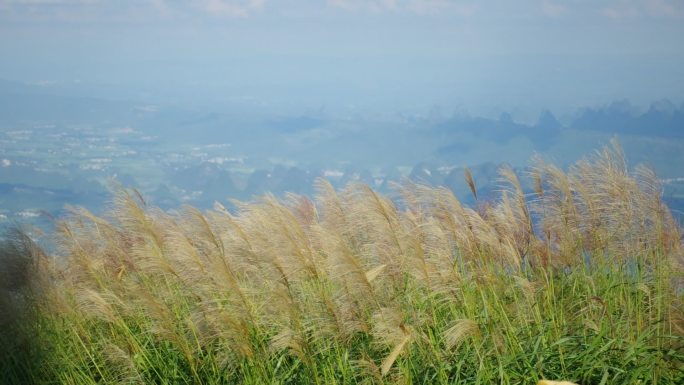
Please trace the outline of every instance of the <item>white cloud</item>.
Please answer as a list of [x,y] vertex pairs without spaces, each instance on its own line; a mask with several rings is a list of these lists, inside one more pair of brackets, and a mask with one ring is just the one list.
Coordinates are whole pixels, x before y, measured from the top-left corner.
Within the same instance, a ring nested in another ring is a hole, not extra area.
[[418,14],[437,14],[443,12],[448,12],[465,16],[470,16],[475,12],[476,8],[474,2],[461,0],[328,0],[329,6],[352,11],[391,12],[408,12]]
[[201,2],[200,8],[209,14],[220,17],[237,18],[244,18],[249,16],[253,12],[261,10],[264,5],[264,0],[205,0]]
[[684,17],[684,3],[668,0],[623,0],[621,1],[609,1],[600,2],[604,5],[598,10],[600,14],[608,18],[616,20],[626,20],[635,19],[643,17],[662,18],[680,18]]
[[223,18],[244,18],[263,9],[265,4],[265,0],[181,0],[177,1],[167,0],[0,0],[0,9],[7,10],[5,17],[10,15],[23,20],[30,19],[72,21],[91,21],[98,20],[121,21],[138,21],[153,20],[157,18],[186,18],[193,15],[206,15]]
[[563,16],[567,14],[569,10],[567,5],[557,3],[546,0],[541,2],[542,13],[545,15],[552,18],[558,18]]
[[99,2],[99,0],[0,0],[0,4],[4,5],[29,6],[68,6],[81,5],[94,4]]
[[99,0],[0,0],[0,10],[9,11],[16,11],[41,12],[47,10],[58,10],[62,8],[82,8],[85,6],[91,6],[100,2]]
[[444,11],[463,16],[472,16],[476,11],[476,7],[474,3],[461,1],[439,0],[412,0],[407,2],[407,9],[419,14],[437,14]]
[[68,22],[149,22],[162,19],[185,20],[208,18],[228,19],[235,18],[246,18],[256,14],[268,12],[272,15],[318,15],[326,11],[341,12],[359,12],[424,15],[442,15],[485,18],[494,17],[498,19],[522,16],[528,17],[569,18],[607,18],[615,20],[628,20],[644,18],[657,19],[673,19],[684,18],[684,0],[521,0],[513,2],[506,0],[282,0],[275,1],[258,0],[0,0],[0,19],[29,20],[54,20]]
[[632,6],[623,6],[617,7],[613,6],[609,6],[601,9],[600,14],[610,19],[617,20],[632,19],[637,17],[640,13],[636,7]]
[[676,17],[679,18],[684,16],[684,7],[681,1],[675,5],[672,1],[662,0],[647,0],[645,6],[646,9],[651,15],[658,16]]
[[332,6],[338,8],[349,10],[357,11],[361,10],[380,11],[393,11],[397,9],[397,0],[329,0],[328,3]]

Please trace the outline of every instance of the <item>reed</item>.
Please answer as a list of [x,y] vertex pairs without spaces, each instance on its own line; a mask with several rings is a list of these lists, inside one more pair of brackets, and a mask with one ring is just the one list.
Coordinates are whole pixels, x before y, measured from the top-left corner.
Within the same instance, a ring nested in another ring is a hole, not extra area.
[[[279,199],[269,195],[248,203],[235,202],[235,213],[219,205],[205,213],[188,206],[169,213],[150,206],[135,192],[122,190],[114,197],[110,212],[101,218],[79,207],[60,222],[55,256],[33,252],[35,282],[42,283],[26,303],[36,314],[21,325],[36,343],[41,365],[8,363],[12,356],[3,357],[2,365],[19,373],[4,383],[67,384],[383,384],[416,383],[445,384],[523,384],[553,378],[584,384],[676,384],[684,382],[684,307],[681,232],[662,201],[657,176],[646,168],[627,170],[622,152],[615,143],[565,171],[537,160],[531,170],[533,193],[526,193],[519,176],[510,168],[501,169],[502,187],[498,200],[467,208],[447,189],[407,183],[396,185],[398,200],[390,200],[364,185],[350,185],[337,192],[326,180],[318,180],[315,199],[292,195]],[[475,196],[477,189],[471,174],[466,171],[466,181]]]

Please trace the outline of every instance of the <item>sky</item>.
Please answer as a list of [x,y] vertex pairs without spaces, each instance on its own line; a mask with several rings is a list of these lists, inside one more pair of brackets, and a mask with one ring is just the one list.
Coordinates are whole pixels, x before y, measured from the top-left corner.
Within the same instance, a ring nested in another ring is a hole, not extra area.
[[528,116],[547,108],[560,112],[623,98],[642,105],[666,97],[678,104],[684,102],[684,1],[674,0],[481,0],[114,0],[0,0],[0,78],[48,86],[62,83],[89,84],[116,89],[129,97],[164,98],[180,103],[221,103],[233,100],[254,100],[268,107],[305,111],[318,108],[405,111],[466,111],[491,115],[503,110]]

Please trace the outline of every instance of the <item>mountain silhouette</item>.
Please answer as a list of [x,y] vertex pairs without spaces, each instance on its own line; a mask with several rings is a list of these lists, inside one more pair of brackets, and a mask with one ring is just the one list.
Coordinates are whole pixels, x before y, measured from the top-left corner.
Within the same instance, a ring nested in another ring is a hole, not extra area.
[[684,138],[684,107],[677,107],[671,100],[664,99],[651,104],[647,111],[641,113],[627,101],[612,102],[609,106],[585,109],[571,124],[572,129],[590,130],[608,133],[620,134],[646,135],[671,138]]

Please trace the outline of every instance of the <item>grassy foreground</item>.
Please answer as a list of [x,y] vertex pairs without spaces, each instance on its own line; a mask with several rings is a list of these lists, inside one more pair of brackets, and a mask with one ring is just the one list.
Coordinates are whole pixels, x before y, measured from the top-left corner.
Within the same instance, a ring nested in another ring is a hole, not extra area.
[[[629,173],[617,145],[578,163],[567,172],[538,161],[528,177],[536,185],[535,193],[525,197],[517,176],[509,168],[502,169],[502,191],[496,202],[481,202],[474,208],[465,207],[446,189],[407,184],[397,188],[399,199],[391,200],[360,184],[338,191],[321,179],[315,200],[293,195],[281,201],[268,196],[251,203],[239,203],[235,215],[219,205],[206,214],[188,206],[172,214],[149,206],[134,192],[119,193],[109,214],[99,218],[80,208],[59,224],[56,255],[48,257],[19,232],[5,242],[2,280],[0,376],[2,384],[435,384],[532,384],[541,379],[562,379],[584,384],[684,384],[684,304],[681,233],[661,200],[658,180],[652,171],[641,167]],[[476,196],[476,185],[466,171],[466,180]]]

